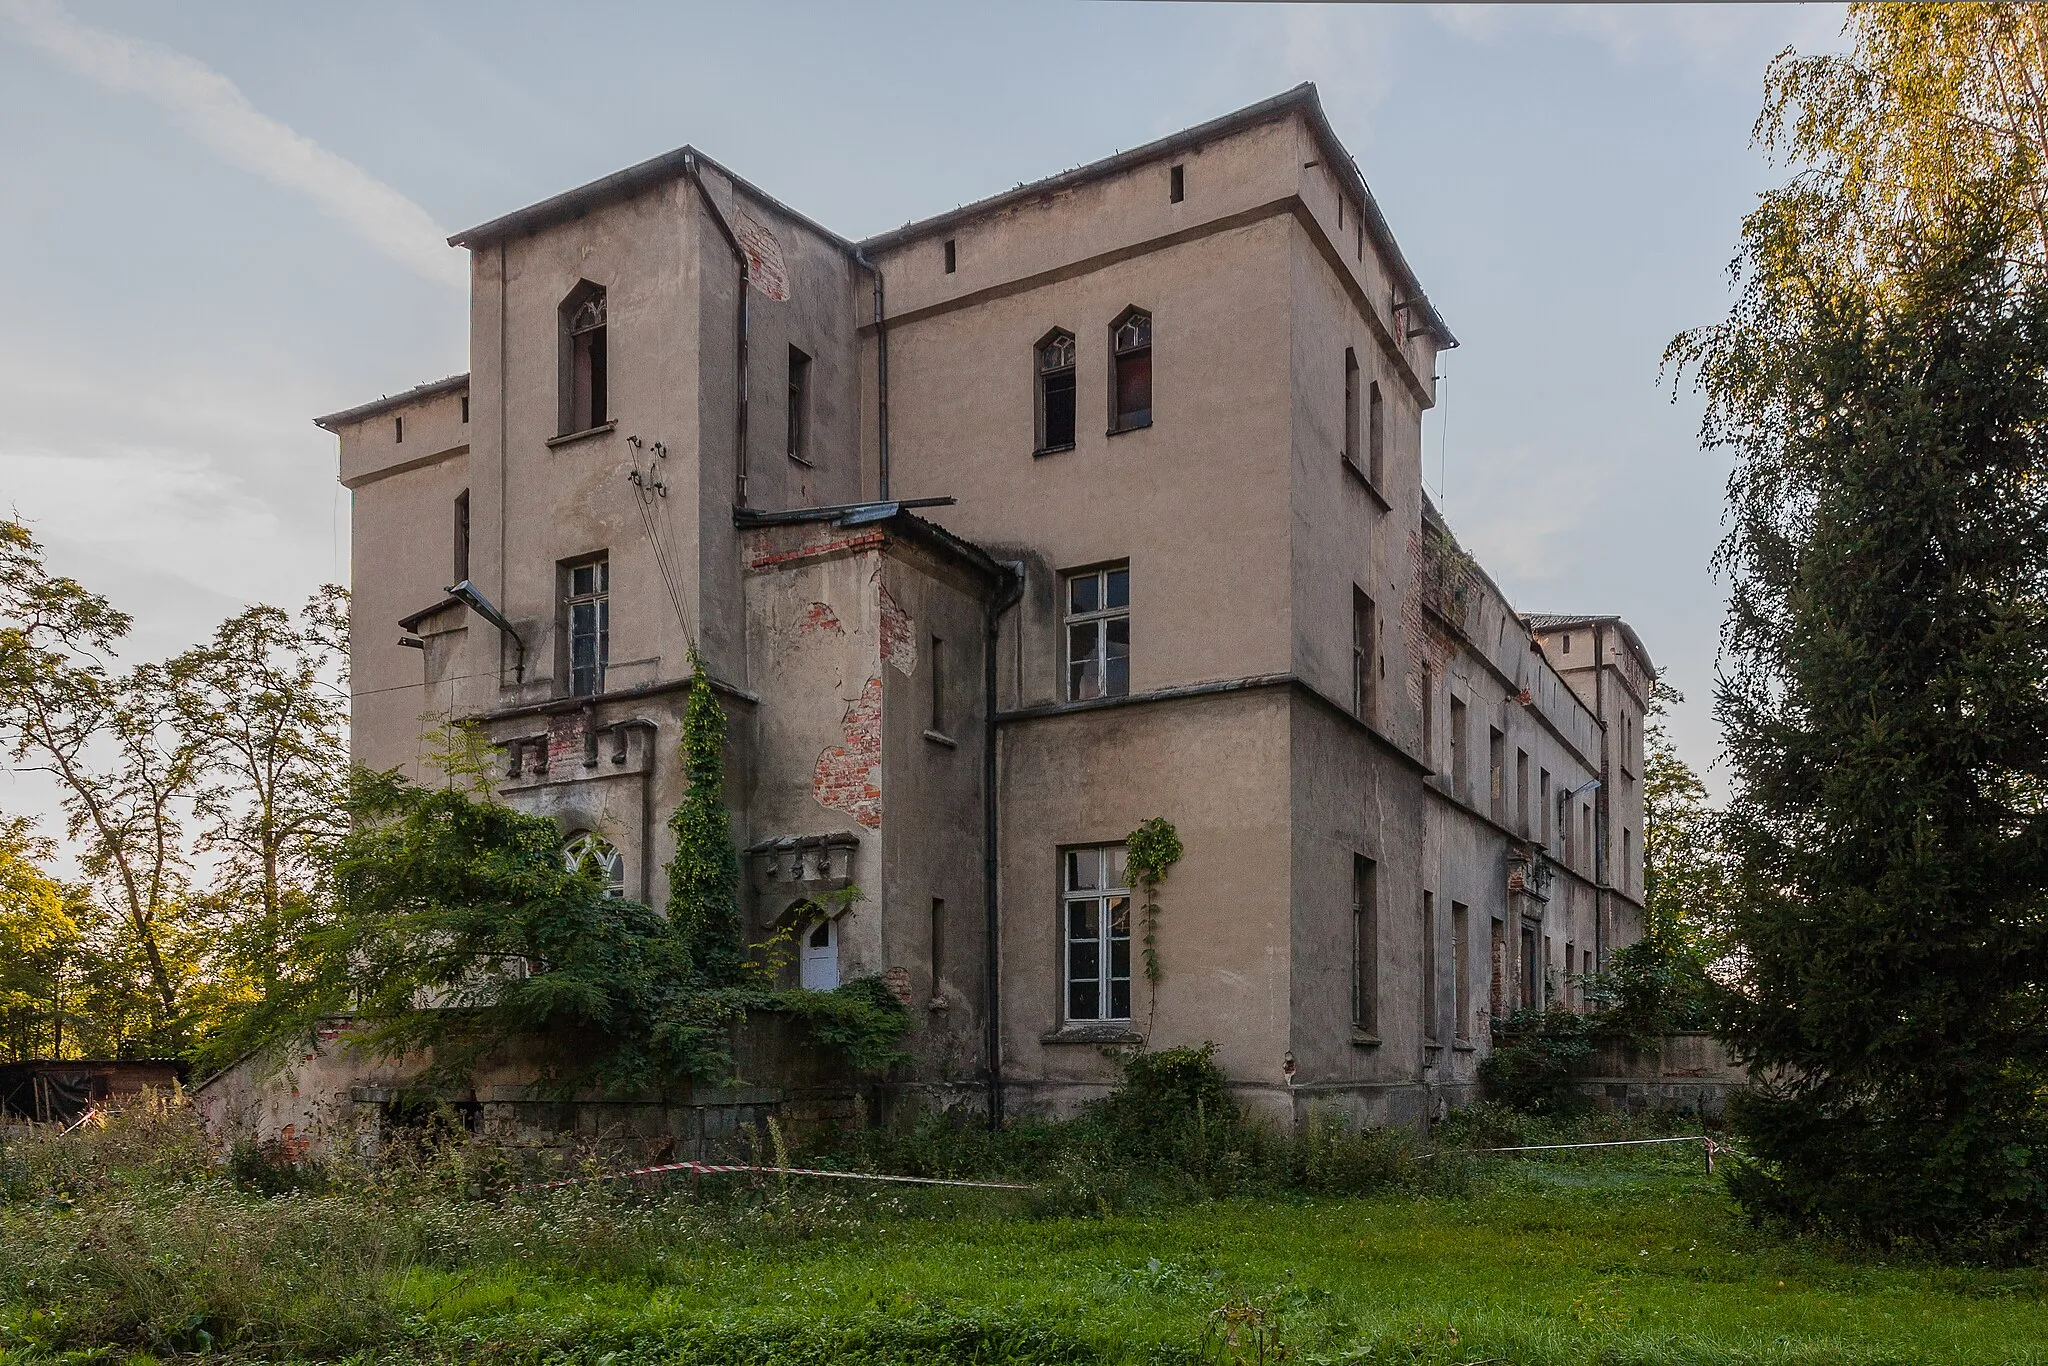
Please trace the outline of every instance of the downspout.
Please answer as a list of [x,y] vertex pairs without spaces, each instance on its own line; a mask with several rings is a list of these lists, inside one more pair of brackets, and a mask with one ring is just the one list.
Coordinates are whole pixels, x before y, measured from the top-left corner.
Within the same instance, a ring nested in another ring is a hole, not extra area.
[[989,1123],[993,1130],[1002,1126],[999,932],[999,805],[997,752],[998,652],[1001,616],[1023,597],[1023,564],[1012,563],[1010,581],[999,590],[988,611],[984,650],[984,746],[982,778],[984,793],[985,982],[984,1045],[989,1091]]
[[877,344],[878,501],[890,501],[888,340],[885,313],[884,280],[879,268],[857,247],[853,258],[872,275],[873,281],[873,312]]
[[1594,878],[1596,890],[1595,923],[1595,967],[1598,972],[1606,969],[1605,923],[1608,897],[1607,890],[1608,796],[1611,787],[1609,767],[1609,731],[1605,703],[1605,658],[1604,625],[1595,623],[1595,702],[1596,720],[1600,727],[1600,785],[1595,794]]
[[694,184],[739,266],[739,296],[737,312],[737,383],[735,505],[747,507],[749,401],[750,311],[749,302],[751,278],[750,259],[703,181],[696,156],[692,153],[685,156],[685,171]]

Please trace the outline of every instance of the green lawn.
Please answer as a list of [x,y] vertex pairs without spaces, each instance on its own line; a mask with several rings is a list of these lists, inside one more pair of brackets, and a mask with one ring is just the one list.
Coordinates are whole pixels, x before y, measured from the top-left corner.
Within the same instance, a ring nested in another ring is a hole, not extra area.
[[1270,1310],[1293,1360],[1426,1362],[2048,1362],[2048,1288],[2039,1272],[1962,1271],[1844,1260],[1751,1232],[1705,1174],[1678,1160],[1604,1156],[1567,1162],[1522,1160],[1466,1198],[1225,1202],[1117,1218],[889,1217],[823,1233],[699,1245],[655,1283],[544,1277],[522,1269],[410,1275],[403,1299],[432,1339],[464,1335],[482,1351],[559,1349],[590,1360],[614,1350],[632,1359],[1177,1361],[1200,1349],[1207,1316],[1226,1301],[1248,1297]]
[[[697,1208],[682,1195],[640,1203],[582,1192],[515,1206],[440,1201],[367,1212],[357,1196],[267,1201],[214,1186],[175,1196],[115,1197],[114,1213],[14,1207],[0,1233],[45,1260],[32,1278],[0,1276],[0,1362],[49,1361],[63,1345],[79,1360],[144,1360],[55,1329],[70,1302],[150,1304],[121,1340],[226,1352],[242,1360],[704,1362],[1170,1362],[1232,1359],[1204,1349],[1204,1327],[1218,1307],[1250,1300],[1276,1322],[1291,1361],[1442,1363],[1809,1362],[2048,1362],[2048,1279],[2041,1270],[1973,1270],[1851,1259],[1751,1231],[1688,1150],[1492,1161],[1465,1196],[1223,1201],[1100,1218],[1037,1218],[1001,1197],[908,1195],[871,1188],[806,1189],[760,1208]],[[79,1222],[78,1253],[58,1257],[25,1220]]]

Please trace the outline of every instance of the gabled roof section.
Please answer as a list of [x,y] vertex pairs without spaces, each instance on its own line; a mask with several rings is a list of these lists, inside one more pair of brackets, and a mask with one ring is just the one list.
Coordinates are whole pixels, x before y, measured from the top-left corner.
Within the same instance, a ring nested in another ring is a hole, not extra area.
[[912,513],[909,509],[953,505],[952,496],[771,511],[735,507],[734,524],[741,529],[794,525],[832,524],[844,528],[879,525],[886,531],[948,557],[997,584],[1009,581],[1013,572],[978,545]]
[[331,432],[339,427],[351,425],[386,412],[445,394],[465,392],[470,386],[470,374],[465,372],[436,381],[419,385],[408,391],[312,419],[315,425]]
[[693,161],[711,169],[750,197],[810,229],[849,254],[856,253],[856,245],[770,195],[687,143],[672,151],[458,233],[448,239],[450,245],[473,249],[501,239],[528,234],[580,217],[599,207],[629,198],[686,175]]
[[1232,133],[1299,112],[1305,117],[1331,168],[1362,205],[1366,229],[1404,291],[1445,349],[1459,343],[1427,296],[1399,248],[1385,218],[1355,162],[1336,135],[1323,108],[1314,82],[1304,82],[1289,91],[1135,148],[952,210],[863,240],[858,247],[867,253],[879,252],[928,235],[932,235],[1027,200],[1114,175],[1183,150],[1191,149]]

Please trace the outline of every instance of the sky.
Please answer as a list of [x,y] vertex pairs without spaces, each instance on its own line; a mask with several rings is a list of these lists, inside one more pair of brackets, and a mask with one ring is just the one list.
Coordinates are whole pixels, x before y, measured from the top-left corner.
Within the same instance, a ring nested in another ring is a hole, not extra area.
[[[529,3],[184,4],[0,1],[0,504],[31,523],[55,568],[110,596],[139,621],[123,658],[156,658],[201,638],[222,618],[258,600],[291,605],[348,573],[347,495],[335,483],[335,442],[308,419],[466,369],[466,260],[446,235],[688,142],[839,233],[858,238],[1104,156],[1312,80],[1428,292],[1463,344],[1443,357],[1439,408],[1425,420],[1425,479],[1458,534],[1520,610],[1623,614],[1686,699],[1670,725],[1682,753],[1720,782],[1711,694],[1724,594],[1708,563],[1720,532],[1725,457],[1698,449],[1699,399],[1659,369],[1672,335],[1722,316],[1740,216],[1783,174],[1749,144],[1767,61],[1780,50],[1839,47],[1838,6],[1488,7],[1118,4],[714,6]],[[0,775],[0,809],[49,810],[48,793],[24,775]]]

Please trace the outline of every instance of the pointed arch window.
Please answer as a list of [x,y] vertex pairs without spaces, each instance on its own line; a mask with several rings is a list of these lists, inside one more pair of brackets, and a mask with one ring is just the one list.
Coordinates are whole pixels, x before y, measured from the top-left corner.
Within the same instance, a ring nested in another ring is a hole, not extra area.
[[564,865],[569,870],[598,878],[606,898],[620,899],[625,896],[625,869],[623,857],[615,846],[595,832],[585,831],[573,835],[563,846]]
[[1113,433],[1151,426],[1152,420],[1152,357],[1153,323],[1150,313],[1132,306],[1119,316],[1110,328],[1111,373],[1109,430]]
[[560,429],[564,435],[596,428],[608,421],[608,315],[606,290],[601,286],[583,280],[560,305],[561,332]]
[[1076,343],[1072,334],[1057,328],[1040,341],[1035,349],[1037,412],[1037,452],[1042,453],[1071,449],[1075,445],[1076,425]]

